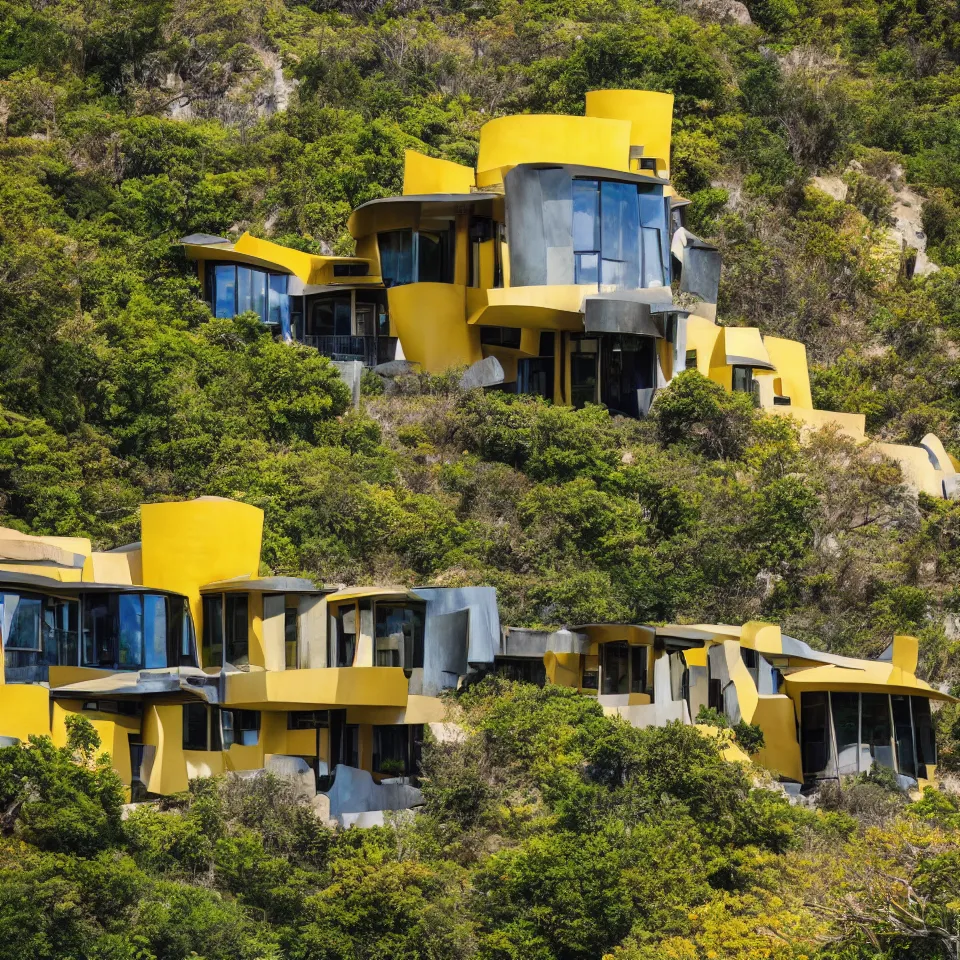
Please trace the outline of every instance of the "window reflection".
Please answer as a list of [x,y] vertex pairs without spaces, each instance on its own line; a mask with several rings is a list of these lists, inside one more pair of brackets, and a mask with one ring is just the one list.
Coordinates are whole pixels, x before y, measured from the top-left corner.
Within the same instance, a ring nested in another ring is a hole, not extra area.
[[664,261],[665,207],[662,195],[645,184],[590,180],[574,180],[572,190],[574,270],[575,283],[595,283],[627,289],[665,285],[668,281]]
[[419,230],[405,229],[378,233],[378,243],[381,265],[381,276],[385,286],[389,287],[418,282],[453,283],[453,233],[448,227],[434,230]]
[[289,339],[291,334],[291,309],[287,275],[273,273],[253,267],[234,264],[216,264],[207,274],[208,291],[207,296],[216,318],[230,318],[245,312],[252,311],[258,314],[263,322],[279,326],[284,339]]
[[929,698],[919,696],[889,695],[881,693],[812,692],[801,695],[801,747],[804,776],[809,779],[850,775],[867,772],[876,764],[912,778],[925,778],[929,772],[926,765],[936,765],[936,749]]

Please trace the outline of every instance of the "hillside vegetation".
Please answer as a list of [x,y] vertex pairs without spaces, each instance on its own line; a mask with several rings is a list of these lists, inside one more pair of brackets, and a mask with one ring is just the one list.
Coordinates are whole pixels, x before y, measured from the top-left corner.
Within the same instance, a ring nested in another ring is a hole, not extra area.
[[[674,181],[691,202],[691,227],[722,247],[721,318],[805,340],[813,363],[816,405],[865,414],[870,434],[914,444],[931,429],[960,453],[960,12],[956,0],[670,0],[441,0],[317,0],[0,0],[0,522],[37,534],[89,535],[102,548],[137,539],[139,502],[206,494],[242,498],[266,510],[265,568],[327,581],[496,585],[505,623],[524,625],[600,621],[777,619],[788,633],[835,651],[877,655],[897,630],[921,636],[921,673],[936,683],[960,683],[960,505],[912,495],[893,463],[830,432],[806,438],[692,372],[678,378],[642,424],[501,395],[459,392],[454,377],[409,377],[396,395],[367,394],[358,412],[325,358],[272,340],[251,316],[213,321],[175,241],[194,230],[233,236],[244,229],[313,251],[351,252],[345,218],[358,203],[399,191],[404,147],[472,163],[480,124],[505,111],[581,112],[587,89],[622,85],[675,92]],[[817,809],[794,807],[721,757],[695,729],[633,730],[571,692],[490,682],[452,704],[467,733],[462,743],[425,746],[425,811],[384,830],[334,832],[275,780],[195,782],[189,793],[121,819],[121,788],[81,723],[64,750],[45,742],[0,750],[0,959],[5,960],[654,960],[892,960],[959,956],[960,805],[945,792],[911,803],[883,781],[821,791]],[[908,280],[888,223],[905,196],[922,230],[934,271]],[[939,713],[944,768],[959,767],[960,720],[952,708]]]
[[269,778],[194,781],[189,792],[121,818],[119,781],[108,765],[90,760],[97,734],[83,717],[72,727],[70,745],[56,750],[47,740],[0,750],[0,799],[6,811],[0,851],[0,956],[7,960],[186,960],[601,960],[944,960],[957,956],[958,926],[955,880],[960,847],[960,805],[955,797],[930,790],[915,804],[866,776],[842,790],[822,791],[819,810],[790,806],[784,797],[754,786],[743,769],[720,759],[715,744],[689,725],[639,730],[603,715],[598,703],[562,688],[539,689],[492,680],[459,699],[465,737],[460,743],[425,746],[425,807],[385,828],[332,831],[283,782]]
[[[500,589],[506,623],[525,624],[602,620],[779,618],[795,635],[838,650],[877,653],[896,629],[922,633],[927,675],[949,681],[959,612],[960,507],[916,499],[900,486],[897,468],[830,435],[800,445],[795,435],[690,376],[672,388],[653,425],[614,421],[601,409],[573,412],[495,396],[459,396],[447,380],[413,380],[400,397],[369,398],[357,414],[324,358],[271,341],[253,320],[212,321],[175,241],[192,230],[228,234],[245,228],[312,249],[348,251],[345,219],[353,205],[399,189],[404,146],[471,163],[480,124],[502,111],[581,111],[585,90],[618,84],[672,90],[676,96],[674,164],[677,187],[693,200],[692,225],[724,248],[722,316],[805,339],[815,361],[815,399],[823,406],[866,413],[871,432],[914,443],[931,428],[959,449],[960,227],[960,30],[955,3],[813,4],[765,0],[750,8],[753,25],[715,19],[714,7],[636,2],[318,4],[223,2],[1,2],[0,11],[0,479],[3,522],[37,533],[82,534],[107,547],[136,538],[140,501],[214,493],[248,499],[267,510],[265,562],[276,573],[304,573],[324,580],[493,583]],[[893,189],[904,182],[924,195],[923,217],[938,272],[908,282],[883,237]],[[849,204],[811,188],[810,174],[845,171]]]

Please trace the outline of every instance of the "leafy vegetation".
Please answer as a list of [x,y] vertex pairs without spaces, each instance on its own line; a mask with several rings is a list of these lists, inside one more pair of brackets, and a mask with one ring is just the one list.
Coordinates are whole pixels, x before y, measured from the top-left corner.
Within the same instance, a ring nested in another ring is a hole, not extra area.
[[[58,750],[45,741],[0,749],[0,786],[7,811],[0,851],[0,957],[21,960],[65,960],[72,957],[237,960],[355,960],[393,956],[450,960],[534,957],[555,960],[716,957],[839,960],[952,957],[956,941],[955,869],[960,852],[960,803],[954,795],[929,790],[914,804],[876,779],[824,790],[817,808],[791,806],[782,795],[754,785],[746,769],[720,759],[715,741],[682,724],[640,731],[605,715],[597,703],[563,688],[538,688],[491,679],[459,697],[455,708],[466,735],[456,742],[426,744],[423,811],[378,829],[337,831],[324,824],[291,786],[272,777],[194,781],[189,792],[121,817],[113,773],[88,759],[97,735],[80,717],[68,746]],[[88,823],[97,809],[97,829],[79,837],[64,825]],[[56,799],[56,822],[37,812]],[[14,809],[6,802],[13,792],[24,801]]]
[[[813,364],[816,405],[864,414],[871,434],[914,444],[929,430],[960,451],[960,22],[955,1],[749,0],[750,23],[717,18],[715,2],[508,0],[319,0],[0,1],[0,507],[3,523],[36,533],[91,536],[102,548],[136,539],[139,502],[209,493],[242,498],[266,510],[264,563],[271,571],[333,580],[495,584],[506,621],[517,625],[612,620],[779,620],[789,633],[839,652],[878,654],[896,630],[921,636],[921,671],[935,681],[958,684],[960,505],[910,495],[894,464],[830,431],[806,439],[692,373],[679,377],[643,424],[521,399],[457,392],[451,378],[413,377],[389,397],[368,379],[360,412],[323,358],[272,341],[251,317],[212,321],[175,241],[188,232],[255,233],[311,250],[351,252],[345,219],[356,204],[399,190],[404,147],[470,164],[482,122],[505,111],[580,112],[587,89],[628,85],[675,92],[674,181],[690,201],[691,227],[722,248],[721,317],[804,340]],[[334,834],[272,781],[196,784],[189,795],[121,821],[117,785],[80,728],[64,750],[45,742],[0,750],[0,957],[113,959],[410,957],[548,960],[732,957],[955,957],[958,945],[955,881],[960,808],[949,794],[929,793],[916,804],[873,780],[823,794],[819,813],[788,806],[716,757],[715,746],[692,730],[632,731],[562,691],[502,686],[462,697],[467,741],[427,749],[427,809],[411,826]],[[891,240],[890,221],[906,212],[908,245],[924,243],[937,272],[908,277],[915,256]],[[960,724],[952,707],[938,715],[947,766],[959,767]]]

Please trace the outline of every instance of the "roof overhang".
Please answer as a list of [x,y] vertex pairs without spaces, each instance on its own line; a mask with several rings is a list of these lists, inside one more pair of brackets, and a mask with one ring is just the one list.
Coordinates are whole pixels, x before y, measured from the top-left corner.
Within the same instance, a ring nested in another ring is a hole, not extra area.
[[760,332],[757,328],[745,327],[724,327],[726,364],[732,366],[743,366],[771,370],[776,370],[775,366],[771,361],[763,342]]

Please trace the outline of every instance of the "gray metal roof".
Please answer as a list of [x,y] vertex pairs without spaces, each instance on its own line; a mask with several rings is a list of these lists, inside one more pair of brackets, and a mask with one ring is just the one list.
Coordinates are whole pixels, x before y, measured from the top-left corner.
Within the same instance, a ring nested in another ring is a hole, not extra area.
[[88,593],[114,592],[121,593],[151,593],[182,597],[179,592],[148,586],[124,584],[114,584],[90,582],[66,582],[32,574],[22,574],[0,570],[0,589],[7,587],[53,593],[61,596]]
[[180,239],[179,243],[187,245],[205,245],[230,244],[228,239],[213,235],[201,233],[189,235]]

